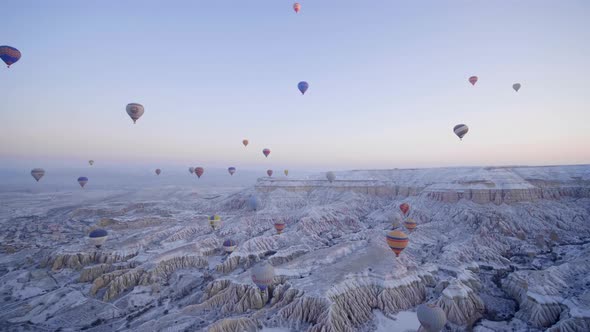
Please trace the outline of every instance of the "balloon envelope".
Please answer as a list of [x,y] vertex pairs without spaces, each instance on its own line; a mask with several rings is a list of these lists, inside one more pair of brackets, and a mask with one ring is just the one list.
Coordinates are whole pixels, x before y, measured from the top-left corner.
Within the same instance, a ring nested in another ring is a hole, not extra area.
[[273,282],[275,274],[274,267],[268,263],[266,262],[256,266],[252,270],[252,280],[261,291],[266,290]]
[[303,81],[302,81],[298,83],[298,88],[300,92],[301,92],[303,96],[308,89],[309,87],[309,85],[307,82]]
[[330,171],[326,173],[326,177],[331,184],[335,179],[336,177],[334,173]]
[[442,330],[446,324],[447,318],[444,310],[435,304],[420,304],[417,309],[417,317],[421,324],[424,329],[428,332],[438,332]]
[[404,216],[407,216],[409,212],[410,208],[410,205],[407,203],[402,203],[399,207],[402,212]]
[[289,172],[289,170],[284,170],[285,177],[286,176],[288,176]]
[[5,64],[9,67],[13,64],[19,61],[21,57],[21,52],[17,49],[13,47],[9,46],[0,46],[0,59],[2,59]]
[[465,136],[469,129],[467,125],[463,124],[457,124],[453,129],[454,133],[462,140],[463,137]]
[[194,173],[195,168],[193,167],[189,167],[189,173],[192,174]]
[[203,175],[204,171],[204,168],[202,167],[196,167],[195,169],[195,173],[198,177],[199,178]]
[[275,220],[274,226],[278,234],[281,234],[285,228],[286,226],[285,222],[281,220],[277,220],[276,222]]
[[126,109],[127,113],[133,121],[135,123],[144,113],[144,108],[141,104],[135,103],[131,103],[127,105]]
[[395,230],[390,232],[386,235],[386,239],[387,243],[390,248],[396,255],[396,257],[399,257],[399,255],[407,246],[409,241],[408,236],[404,233],[400,231]]
[[297,13],[300,11],[301,7],[302,6],[298,3],[295,3],[293,6],[294,11]]
[[397,212],[393,212],[395,213],[392,213],[389,219],[392,225],[392,229],[395,229],[400,227],[401,226],[402,216]]
[[234,167],[229,167],[228,170],[229,174],[233,176],[233,175],[236,171],[236,168]]
[[520,83],[517,83],[513,84],[513,88],[517,93],[521,87],[521,84]]
[[34,177],[37,182],[45,175],[45,170],[41,168],[34,168],[31,172],[32,177]]
[[161,173],[161,168],[160,170],[159,168],[155,170],[155,173],[159,176]]
[[96,229],[92,231],[91,231],[88,236],[91,243],[97,247],[101,247],[102,244],[107,240],[108,236],[108,234],[106,230],[102,229]]
[[248,205],[250,208],[251,209],[255,211],[258,210],[260,203],[258,197],[254,195],[252,195],[248,200]]
[[408,218],[405,222],[404,220],[404,225],[409,232],[412,232],[417,226],[417,222],[411,218]]
[[269,157],[267,156],[271,153],[270,149],[266,148],[264,149],[263,150],[263,154],[266,156],[264,157]]
[[249,141],[246,139],[245,138],[242,142],[245,147],[249,144]]
[[88,181],[88,178],[86,177],[79,177],[77,180],[81,187],[84,188],[84,187]]
[[273,171],[269,169],[268,171],[267,169],[267,174],[270,178],[272,176],[273,172]]
[[94,160],[90,160],[88,161],[89,165],[93,166],[92,165],[94,164]]
[[473,85],[475,85],[477,83],[478,79],[478,77],[476,76],[472,76],[469,78],[469,82]]
[[233,252],[236,248],[237,246],[237,242],[232,239],[226,239],[223,243],[223,248],[225,252],[229,252],[229,253]]

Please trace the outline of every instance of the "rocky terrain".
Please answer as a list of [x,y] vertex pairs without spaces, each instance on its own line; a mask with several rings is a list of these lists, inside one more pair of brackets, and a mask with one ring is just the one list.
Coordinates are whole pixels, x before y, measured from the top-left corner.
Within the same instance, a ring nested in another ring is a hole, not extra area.
[[[321,174],[299,178],[260,178],[255,186],[232,190],[178,186],[116,191],[98,190],[32,193],[1,191],[0,196],[0,330],[27,331],[385,331],[414,313],[416,306],[427,301],[436,302],[447,314],[446,331],[590,331],[590,166],[563,166],[559,167],[511,167],[378,170],[337,172],[332,184]],[[410,244],[397,259],[384,241],[402,202],[411,204],[410,217],[418,222],[418,228],[409,234]],[[277,274],[269,290],[261,293],[251,280],[251,268],[265,261],[273,265]],[[107,229],[109,237],[102,249],[93,248],[86,236],[94,227]],[[223,253],[222,242],[230,237],[239,243],[233,254]],[[215,230],[209,226],[208,215],[221,215],[221,227]],[[285,231],[278,236],[273,226],[276,219],[286,221]],[[255,212],[247,204],[252,195],[261,202]],[[405,329],[415,332],[419,326],[413,318]]]

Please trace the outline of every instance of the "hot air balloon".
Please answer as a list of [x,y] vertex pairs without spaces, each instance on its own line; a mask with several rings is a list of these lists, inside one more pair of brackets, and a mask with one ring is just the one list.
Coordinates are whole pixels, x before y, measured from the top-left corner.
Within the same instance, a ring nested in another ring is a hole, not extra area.
[[386,239],[388,245],[391,249],[396,255],[396,257],[399,257],[399,254],[407,247],[409,240],[408,241],[408,236],[404,233],[395,229],[387,234]]
[[469,78],[469,82],[473,85],[475,85],[477,83],[478,79],[478,77],[476,76],[472,76]]
[[234,167],[229,167],[228,170],[229,174],[233,176],[233,175],[236,171],[236,168]]
[[236,248],[237,246],[237,242],[232,239],[226,239],[223,243],[223,248],[225,252],[229,253],[233,252]]
[[409,218],[405,220],[404,223],[405,228],[410,232],[412,232],[417,226],[417,222],[411,218]]
[[252,195],[248,200],[248,205],[250,208],[250,209],[255,211],[258,210],[260,203],[258,198],[256,195]]
[[84,187],[88,181],[88,178],[86,177],[79,177],[77,180],[81,187],[84,188]]
[[17,62],[18,62],[21,57],[21,52],[17,49],[13,47],[9,46],[0,46],[0,58],[4,61],[8,68],[13,64]]
[[326,177],[331,184],[335,179],[336,177],[334,173],[330,171],[326,173]]
[[246,139],[245,138],[242,142],[245,147],[249,144],[249,141]]
[[189,167],[189,173],[192,174],[194,173],[195,168],[193,167]]
[[202,167],[196,167],[194,171],[195,173],[198,177],[199,178],[203,175],[204,171],[204,168]]
[[126,110],[128,114],[131,118],[135,124],[138,119],[144,114],[144,108],[141,104],[135,103],[131,103],[127,105]]
[[465,136],[469,129],[467,125],[463,124],[459,124],[455,126],[453,130],[456,135],[460,138],[461,141],[464,136]]
[[435,304],[420,304],[417,309],[417,317],[421,324],[422,328],[428,332],[438,332],[442,330],[446,324],[447,318],[444,310]]
[[102,229],[95,229],[89,233],[89,238],[90,242],[98,248],[100,248],[108,238],[108,234],[106,230]]
[[209,222],[212,229],[215,230],[218,228],[220,223],[221,223],[221,219],[219,215],[213,215],[209,217]]
[[262,150],[264,151],[262,151],[265,156],[265,157],[269,157],[268,156],[270,153],[271,152],[270,149],[266,148],[264,149]]
[[161,173],[161,168],[160,170],[159,168],[155,170],[155,173],[159,176]]
[[514,85],[512,86],[515,91],[518,92],[521,87],[521,84],[519,83],[514,83],[516,84],[512,84]]
[[281,220],[277,220],[276,222],[275,220],[274,226],[278,234],[281,234],[285,228],[286,227],[286,223],[285,222]]
[[407,203],[402,203],[399,207],[402,212],[405,218],[409,213],[410,209],[410,205]]
[[402,216],[397,212],[393,212],[395,213],[392,213],[389,219],[392,225],[392,229],[396,229],[400,227],[401,226]]
[[94,160],[89,160],[88,162],[91,167],[94,163]]
[[35,179],[38,182],[45,174],[45,173],[44,169],[40,168],[35,168],[31,170],[31,174]]
[[288,176],[289,170],[285,169],[287,170],[284,170],[284,172],[285,176]]
[[256,266],[252,269],[252,280],[261,291],[265,291],[268,287],[273,284],[275,274],[274,267],[265,261],[264,263],[260,264]]
[[294,11],[297,13],[300,11],[301,7],[302,6],[298,3],[295,3],[293,6]]
[[309,87],[309,85],[307,82],[303,81],[302,81],[298,83],[298,88],[302,94],[303,96],[308,89]]
[[270,169],[267,170],[267,174],[270,178],[271,177],[273,173],[274,172]]

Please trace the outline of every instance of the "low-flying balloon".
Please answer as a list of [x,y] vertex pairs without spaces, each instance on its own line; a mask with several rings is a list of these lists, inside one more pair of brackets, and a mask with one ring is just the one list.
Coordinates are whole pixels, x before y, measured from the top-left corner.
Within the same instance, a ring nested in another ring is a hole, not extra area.
[[521,87],[521,84],[519,83],[514,83],[516,84],[512,84],[514,85],[512,86],[515,91],[518,92]]
[[21,57],[21,52],[17,49],[13,47],[9,46],[0,46],[0,57],[7,66],[9,69],[12,64],[13,64],[19,61]]
[[31,174],[34,179],[38,182],[45,174],[45,170],[41,168],[35,168],[31,170]]
[[138,119],[144,114],[144,108],[141,104],[135,103],[131,103],[127,105],[126,110],[128,114],[135,124]]
[[257,196],[255,195],[253,195],[249,197],[248,201],[248,205],[250,208],[250,209],[255,211],[258,210],[260,203],[260,202]]
[[242,142],[245,147],[249,144],[249,141],[246,139],[245,138]]
[[396,255],[396,257],[399,257],[399,254],[407,247],[409,240],[407,235],[406,234],[402,232],[397,230],[393,230],[387,234],[386,239],[388,245],[391,249]]
[[264,151],[262,151],[265,157],[269,157],[267,156],[271,153],[270,149],[266,148],[264,149],[262,150]]
[[267,171],[267,175],[270,177],[272,177],[273,171],[274,170],[268,169]]
[[410,209],[410,205],[407,203],[402,203],[399,207],[405,217],[406,216],[409,214]]
[[221,219],[219,215],[213,215],[209,217],[209,222],[212,229],[215,230],[218,228],[220,223],[221,223]]
[[394,229],[394,230],[400,227],[401,226],[402,216],[397,212],[393,212],[390,216],[389,221],[390,221],[392,225],[392,229]]
[[189,167],[189,173],[192,174],[194,173],[195,168],[193,167]]
[[412,232],[417,226],[417,222],[411,218],[409,218],[405,220],[404,223],[405,228],[410,232]]
[[470,77],[469,78],[469,82],[473,85],[475,85],[477,83],[478,79],[478,77],[476,76],[472,76]]
[[237,242],[235,240],[231,239],[226,239],[223,243],[223,248],[225,252],[229,253],[234,252],[237,246]]
[[275,228],[278,234],[281,234],[285,228],[286,227],[286,223],[285,222],[281,220],[276,220],[274,224],[274,228]]
[[204,168],[202,167],[196,167],[194,171],[198,178],[199,178],[203,175],[204,171]]
[[266,290],[269,286],[273,284],[275,274],[274,267],[267,262],[263,262],[263,263],[256,266],[252,269],[252,279],[258,288],[262,291]]
[[301,7],[302,6],[298,3],[294,3],[293,8],[296,13],[298,13],[300,11]]
[[336,178],[335,174],[331,171],[330,171],[326,173],[326,177],[329,182],[332,183],[335,179]]
[[155,170],[155,173],[159,176],[161,173],[161,168],[160,170],[159,168]]
[[94,163],[94,160],[89,160],[88,162],[91,167]]
[[309,84],[305,81],[302,81],[298,83],[298,88],[300,92],[301,92],[303,96],[308,89],[309,88]]
[[86,177],[79,177],[77,180],[81,187],[84,188],[84,187],[88,181],[88,178]]
[[285,176],[288,176],[289,172],[289,170],[285,169],[284,172]]
[[438,332],[442,330],[446,324],[447,318],[444,310],[437,305],[432,303],[433,304],[422,304],[418,306],[417,311],[417,317],[421,324],[422,328],[428,332]]
[[462,140],[462,138],[466,135],[469,130],[468,126],[464,124],[457,124],[453,129],[454,133]]
[[233,176],[233,175],[236,171],[236,168],[234,167],[229,167],[228,170],[229,174]]
[[89,238],[90,242],[98,248],[100,248],[108,238],[108,234],[106,230],[102,229],[95,229],[89,233]]

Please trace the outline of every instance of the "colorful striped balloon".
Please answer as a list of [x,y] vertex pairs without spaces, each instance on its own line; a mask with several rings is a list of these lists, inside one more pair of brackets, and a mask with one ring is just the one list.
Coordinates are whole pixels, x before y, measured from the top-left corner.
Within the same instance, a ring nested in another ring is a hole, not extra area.
[[286,223],[285,222],[281,220],[277,220],[274,224],[274,226],[278,234],[281,234],[285,228],[286,227]]
[[233,252],[236,248],[237,246],[237,242],[232,239],[226,239],[223,243],[224,251],[229,253]]
[[21,52],[17,49],[13,47],[9,46],[0,46],[0,58],[4,61],[8,68],[13,64],[19,61],[21,57]]
[[395,230],[390,232],[389,232],[386,237],[387,244],[396,255],[396,257],[399,257],[399,255],[407,246],[409,241],[408,236],[404,233],[400,231]]
[[406,229],[410,232],[412,232],[417,226],[417,222],[414,220],[410,218],[408,218],[408,219],[404,221],[404,225]]

